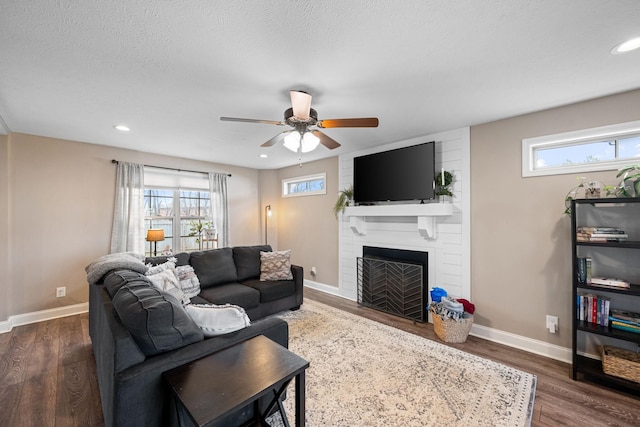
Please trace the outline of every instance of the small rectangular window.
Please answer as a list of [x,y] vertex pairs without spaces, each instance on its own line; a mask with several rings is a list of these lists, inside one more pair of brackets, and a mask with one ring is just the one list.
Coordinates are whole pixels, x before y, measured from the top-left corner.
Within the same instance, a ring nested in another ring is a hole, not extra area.
[[287,197],[306,196],[313,195],[326,194],[326,173],[318,174],[282,180],[282,196]]
[[577,131],[526,139],[522,139],[522,173],[523,177],[607,170],[614,170],[632,163],[637,163],[640,159],[640,121],[631,122]]

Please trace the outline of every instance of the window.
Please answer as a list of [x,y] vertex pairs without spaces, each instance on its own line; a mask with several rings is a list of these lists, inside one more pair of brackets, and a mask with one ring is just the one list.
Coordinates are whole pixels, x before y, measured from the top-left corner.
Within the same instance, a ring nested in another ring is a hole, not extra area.
[[[211,222],[212,212],[209,192],[195,190],[195,191],[172,189],[157,189],[147,188],[144,193],[145,207],[145,228],[160,228],[164,230],[165,240],[158,243],[158,254],[170,251],[174,253],[197,250],[208,247],[212,242],[205,239],[205,230],[211,228]],[[149,246],[149,254],[153,252],[153,247]],[[199,230],[203,230],[200,234],[196,234]],[[188,236],[195,233],[196,235]]]
[[605,170],[613,170],[640,160],[640,121],[631,122],[565,133],[525,139],[522,140],[522,176],[524,177]]
[[282,180],[282,197],[288,197],[306,196],[313,195],[326,194],[326,173],[286,179]]

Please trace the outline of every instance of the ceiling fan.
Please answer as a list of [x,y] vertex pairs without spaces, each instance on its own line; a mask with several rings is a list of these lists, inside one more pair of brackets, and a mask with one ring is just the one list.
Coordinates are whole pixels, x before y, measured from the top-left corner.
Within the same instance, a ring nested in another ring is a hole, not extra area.
[[311,102],[312,96],[307,92],[291,89],[290,94],[292,107],[284,111],[284,121],[278,121],[225,117],[219,117],[223,121],[230,121],[269,124],[281,126],[288,125],[294,129],[287,130],[277,135],[260,146],[265,147],[270,147],[282,141],[284,146],[294,152],[305,153],[315,149],[319,143],[330,149],[338,148],[340,144],[329,136],[314,127],[322,128],[359,127],[377,127],[379,122],[378,118],[351,118],[318,120],[317,111],[311,108]]

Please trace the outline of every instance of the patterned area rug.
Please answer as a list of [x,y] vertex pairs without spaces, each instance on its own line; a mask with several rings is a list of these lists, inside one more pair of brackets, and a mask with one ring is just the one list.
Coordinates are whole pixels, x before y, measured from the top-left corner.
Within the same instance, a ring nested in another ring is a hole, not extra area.
[[[311,427],[330,426],[505,426],[511,427],[530,425],[535,393],[536,379],[534,375],[440,344],[359,316],[354,315],[305,298],[301,310],[278,315],[290,324],[290,350],[309,361],[310,365],[306,372],[306,424]],[[292,381],[287,391],[285,406],[290,423],[294,424],[294,385]],[[279,416],[275,414],[267,420],[274,427],[283,425]]]

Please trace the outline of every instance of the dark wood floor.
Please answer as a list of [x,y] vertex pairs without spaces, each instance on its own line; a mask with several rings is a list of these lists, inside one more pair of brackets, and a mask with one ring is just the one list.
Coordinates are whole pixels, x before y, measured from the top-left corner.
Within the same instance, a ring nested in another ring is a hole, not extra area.
[[[95,371],[95,363],[88,335],[88,314],[83,314],[14,328],[10,333],[0,334],[0,426],[103,426],[102,414]],[[449,345],[476,355],[500,362],[534,374],[538,378],[532,426],[640,426],[640,399],[583,381],[575,382],[569,378],[570,365],[470,336],[466,343]],[[306,297],[437,341],[431,325],[414,323],[410,321],[358,306],[353,302],[312,290],[305,290]]]

